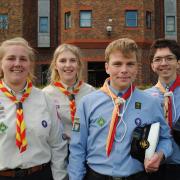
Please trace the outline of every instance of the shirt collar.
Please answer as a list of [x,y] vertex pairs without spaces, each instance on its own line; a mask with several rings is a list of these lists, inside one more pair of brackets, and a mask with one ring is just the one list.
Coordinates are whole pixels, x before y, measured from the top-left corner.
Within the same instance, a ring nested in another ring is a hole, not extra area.
[[165,83],[160,81],[164,88],[167,89],[168,88],[169,89],[175,81],[176,80],[172,80],[168,85]]
[[8,91],[15,96],[17,95],[15,94],[21,94],[22,95],[27,89],[28,85],[27,81],[25,87],[17,93],[13,90],[2,80],[3,85],[6,89],[7,88]]
[[67,91],[73,91],[78,83],[79,81],[78,80],[71,86],[69,86],[61,81],[60,81],[64,87]]
[[126,92],[128,88],[124,89],[126,90],[120,91],[119,91],[115,89],[110,85],[109,86],[110,90],[117,96],[120,94],[122,94],[122,95]]

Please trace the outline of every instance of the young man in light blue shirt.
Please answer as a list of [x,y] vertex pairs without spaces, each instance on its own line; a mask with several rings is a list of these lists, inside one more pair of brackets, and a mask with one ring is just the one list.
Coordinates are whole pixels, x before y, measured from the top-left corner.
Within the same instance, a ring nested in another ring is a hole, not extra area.
[[[102,88],[84,97],[78,107],[77,112],[72,131],[72,139],[70,145],[70,154],[68,170],[70,180],[110,180],[127,178],[125,180],[147,180],[147,175],[144,170],[147,172],[152,172],[157,171],[162,160],[170,156],[172,151],[172,144],[170,138],[169,129],[164,119],[162,109],[158,100],[137,89],[133,84],[138,70],[139,48],[133,40],[126,38],[122,38],[110,43],[106,49],[105,54],[106,63],[105,64],[106,72],[110,76],[105,82]],[[136,127],[154,123],[159,121],[161,125],[159,140],[156,151],[151,159],[145,159],[144,164],[131,156],[130,152],[133,132]],[[118,98],[119,94],[123,96]]]
[[150,179],[154,180],[158,179],[159,180],[170,180],[168,179],[179,180],[180,178],[180,75],[179,77],[177,71],[180,66],[180,47],[175,40],[161,39],[157,39],[152,45],[150,51],[149,58],[151,62],[152,69],[158,76],[158,81],[156,85],[146,90],[150,95],[159,99],[160,99],[162,105],[164,110],[164,115],[170,128],[171,128],[171,132],[173,136],[172,140],[173,148],[173,154],[167,159],[166,164],[162,165],[159,171],[150,175]]

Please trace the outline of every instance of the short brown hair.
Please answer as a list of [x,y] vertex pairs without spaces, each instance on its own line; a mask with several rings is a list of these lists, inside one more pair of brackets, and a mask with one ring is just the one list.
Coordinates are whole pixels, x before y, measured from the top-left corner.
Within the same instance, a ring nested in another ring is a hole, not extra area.
[[152,61],[157,50],[158,49],[165,48],[169,48],[172,53],[176,56],[177,60],[179,60],[180,58],[180,47],[176,41],[174,40],[168,39],[164,39],[160,38],[162,39],[158,39],[155,41],[154,42],[151,46],[149,54],[149,58],[151,62],[152,62]]
[[127,38],[120,38],[122,39],[115,40],[108,45],[105,51],[105,58],[106,62],[109,62],[109,58],[111,53],[115,51],[121,51],[124,57],[131,57],[131,56],[133,52],[136,54],[137,62],[139,59],[139,49],[137,45],[134,40]]

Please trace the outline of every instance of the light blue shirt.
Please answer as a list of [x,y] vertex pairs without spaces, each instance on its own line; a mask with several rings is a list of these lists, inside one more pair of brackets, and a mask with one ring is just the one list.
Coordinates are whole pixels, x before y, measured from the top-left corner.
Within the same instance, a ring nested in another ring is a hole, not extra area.
[[[79,119],[80,125],[80,131],[72,131],[72,137],[70,145],[70,153],[68,171],[70,180],[82,180],[86,172],[86,162],[90,168],[99,173],[106,175],[118,177],[122,177],[131,175],[144,170],[144,165],[137,160],[131,157],[130,152],[132,133],[137,125],[150,124],[159,121],[161,124],[159,144],[158,143],[157,151],[163,151],[165,157],[171,156],[172,150],[172,144],[170,138],[169,129],[164,119],[162,109],[158,100],[153,98],[142,91],[136,89],[132,95],[126,102],[124,110],[123,118],[124,124],[120,120],[117,127],[115,140],[112,149],[111,153],[109,157],[106,154],[106,141],[109,129],[109,126],[111,119],[114,106],[112,99],[106,94],[100,90],[98,90],[84,97],[80,103],[77,109],[77,115]],[[137,103],[141,104],[141,108],[138,108],[134,105]],[[125,134],[123,141],[119,142],[120,138]],[[124,122],[127,126],[127,130],[125,133],[125,127]]]
[[[173,119],[173,126],[180,128],[180,126],[175,125],[175,124],[180,117],[180,87],[178,87],[174,90],[172,98],[172,102],[173,108],[172,107]],[[172,139],[173,149],[173,154],[167,159],[167,163],[172,164],[180,164],[180,146],[179,146],[175,143],[174,139]],[[150,94],[150,95],[158,98],[158,100],[159,98],[163,107],[164,104],[164,97],[163,93],[161,93],[159,89],[154,86],[150,88],[144,91]],[[180,123],[178,120],[178,124]],[[165,87],[164,83],[163,86]]]

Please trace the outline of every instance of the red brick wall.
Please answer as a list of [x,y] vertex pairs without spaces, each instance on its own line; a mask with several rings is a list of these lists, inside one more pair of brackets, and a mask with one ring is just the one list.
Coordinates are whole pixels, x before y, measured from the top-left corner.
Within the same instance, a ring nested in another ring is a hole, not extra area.
[[[61,19],[61,42],[71,43],[77,45],[82,49],[83,53],[83,59],[86,63],[86,65],[88,61],[104,61],[104,52],[105,48],[112,40],[124,37],[128,37],[134,39],[143,49],[142,53],[142,57],[141,61],[139,65],[139,73],[137,79],[138,83],[150,83],[150,67],[149,62],[147,58],[148,50],[150,45],[154,39],[154,21],[152,21],[152,29],[146,29],[146,23],[145,19],[146,11],[152,12],[152,20],[154,16],[154,5],[152,1],[140,0],[120,0],[122,1],[117,0],[115,1],[103,0],[103,4],[101,1],[81,0],[83,1],[65,0],[61,0],[61,13],[60,11]],[[92,10],[92,17],[93,21],[92,24],[92,28],[79,28],[79,10]],[[125,27],[125,10],[138,10],[138,27],[133,28],[129,28]],[[72,21],[72,28],[67,30],[64,29],[64,13],[70,11],[71,11]],[[111,37],[107,36],[106,28],[107,24],[112,26],[112,32]],[[84,76],[87,77],[87,68],[83,71],[85,72]],[[109,17],[113,22],[108,22]]]
[[23,32],[23,27],[22,29],[23,24],[23,20],[22,16],[23,12],[22,13],[23,0],[0,0],[0,13],[4,14],[8,14],[8,20],[9,24],[8,25],[8,29],[3,31],[4,32],[0,31],[0,42],[6,39],[8,39],[19,36],[22,36]]

